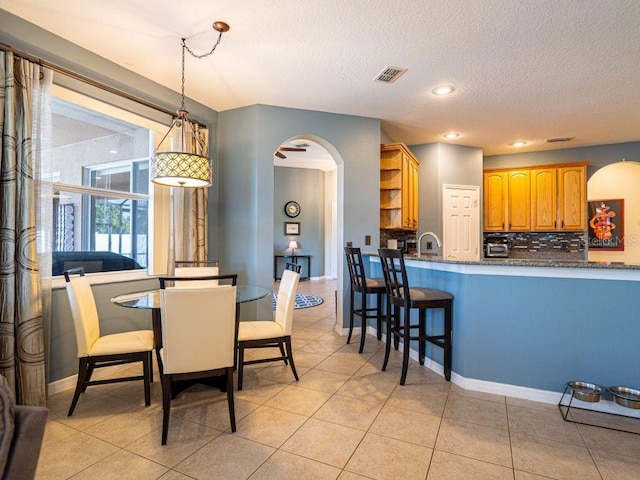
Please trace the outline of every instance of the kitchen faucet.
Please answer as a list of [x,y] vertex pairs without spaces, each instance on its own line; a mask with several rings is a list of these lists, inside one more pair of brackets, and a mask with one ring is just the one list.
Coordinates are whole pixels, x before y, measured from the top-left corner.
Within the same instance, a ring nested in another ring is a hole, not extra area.
[[417,257],[419,258],[421,254],[421,242],[422,238],[428,235],[432,236],[436,243],[438,247],[442,246],[441,242],[439,238],[434,232],[428,231],[420,235],[417,241]]

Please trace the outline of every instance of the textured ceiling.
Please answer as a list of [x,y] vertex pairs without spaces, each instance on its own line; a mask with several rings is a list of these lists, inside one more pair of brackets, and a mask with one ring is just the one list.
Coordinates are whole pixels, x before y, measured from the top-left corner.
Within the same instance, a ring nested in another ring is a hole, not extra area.
[[[172,89],[180,91],[180,38],[187,37],[187,43],[200,54],[210,48],[218,35],[210,27],[214,20],[226,21],[231,27],[214,54],[203,60],[187,58],[186,94],[219,112],[256,103],[380,118],[385,131],[393,140],[413,144],[441,141],[483,148],[485,154],[552,149],[640,140],[640,0],[362,0],[354,3],[342,0],[187,0],[81,0],[0,0],[0,7]],[[383,84],[372,81],[388,65],[409,69],[393,84]],[[453,84],[457,90],[447,97],[435,97],[430,90],[442,83]],[[545,138],[576,137],[569,143],[545,144]],[[452,130],[461,136],[452,142],[441,137]],[[517,150],[509,144],[519,139],[529,144]]]

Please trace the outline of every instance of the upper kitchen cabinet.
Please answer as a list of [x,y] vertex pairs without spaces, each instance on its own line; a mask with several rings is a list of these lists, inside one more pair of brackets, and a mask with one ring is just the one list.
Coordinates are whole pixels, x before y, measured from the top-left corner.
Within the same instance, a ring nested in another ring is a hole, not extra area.
[[572,164],[536,166],[497,170],[485,170],[484,175],[484,231],[584,231],[586,227],[586,162]]
[[484,187],[484,231],[525,231],[530,230],[530,172],[526,170],[510,170],[485,172],[483,181]]
[[418,227],[418,206],[419,202],[418,195],[418,170],[419,162],[404,144],[400,143],[381,144],[380,181],[380,229],[386,229],[407,230],[416,231]]
[[485,172],[483,176],[484,204],[483,213],[484,231],[504,231],[507,223],[507,206],[508,184],[508,175],[506,171],[492,171],[490,172]]
[[586,187],[586,165],[577,165],[558,168],[558,221],[561,229],[566,230],[586,230],[586,215],[587,200]]

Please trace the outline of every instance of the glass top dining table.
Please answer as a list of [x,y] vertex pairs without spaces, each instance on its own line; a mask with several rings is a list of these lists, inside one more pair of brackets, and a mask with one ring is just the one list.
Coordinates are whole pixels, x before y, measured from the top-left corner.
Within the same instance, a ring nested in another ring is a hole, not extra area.
[[[111,298],[111,302],[117,305],[130,308],[143,309],[151,310],[152,316],[152,325],[154,336],[154,347],[159,358],[159,351],[162,347],[161,308],[161,302],[160,289],[151,290],[119,295],[115,297]],[[267,296],[272,292],[269,289],[261,287],[248,285],[236,285],[236,321],[236,340],[237,338],[238,326],[240,310],[239,305],[243,303],[259,300]]]
[[[127,294],[119,295],[111,299],[112,303],[125,307],[131,308],[148,309],[161,309],[160,293],[160,289],[155,289]],[[239,304],[258,300],[268,296],[271,292],[269,289],[261,287],[249,285],[237,285],[236,296],[236,303]]]

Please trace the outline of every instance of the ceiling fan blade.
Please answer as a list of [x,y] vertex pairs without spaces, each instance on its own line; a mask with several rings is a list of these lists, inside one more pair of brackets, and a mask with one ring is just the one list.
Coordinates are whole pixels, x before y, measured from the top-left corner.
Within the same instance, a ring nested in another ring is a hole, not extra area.
[[306,150],[305,148],[291,147],[280,147],[279,146],[278,151],[298,152],[305,152]]
[[282,159],[286,159],[286,156],[279,151],[276,151],[274,155]]

